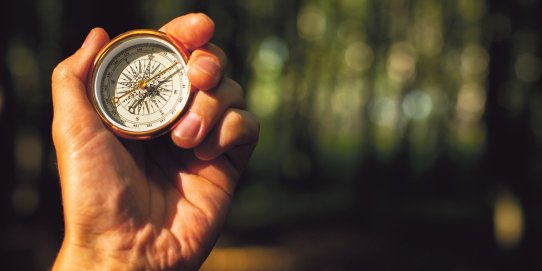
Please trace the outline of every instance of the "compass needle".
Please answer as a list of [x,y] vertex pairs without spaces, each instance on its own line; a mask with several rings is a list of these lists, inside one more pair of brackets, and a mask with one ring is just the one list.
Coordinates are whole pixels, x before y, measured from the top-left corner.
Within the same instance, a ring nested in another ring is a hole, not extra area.
[[160,72],[151,78],[146,81],[150,81],[158,78],[165,73],[173,68],[178,64],[180,63],[177,60],[176,62],[172,64],[172,65],[165,69]]

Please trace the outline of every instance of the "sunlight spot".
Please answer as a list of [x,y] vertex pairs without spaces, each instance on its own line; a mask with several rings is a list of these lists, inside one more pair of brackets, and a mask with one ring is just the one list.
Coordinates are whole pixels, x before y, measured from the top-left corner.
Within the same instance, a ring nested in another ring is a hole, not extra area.
[[515,73],[518,79],[523,82],[528,83],[537,81],[540,77],[542,70],[542,65],[540,59],[534,55],[529,53],[525,53],[518,56],[515,63]]
[[365,43],[361,42],[353,42],[348,45],[345,51],[344,56],[345,61],[348,67],[356,71],[360,72],[364,71],[371,66],[374,58],[373,52],[370,46]]
[[395,128],[397,124],[398,120],[398,104],[397,100],[385,97],[377,97],[370,103],[369,107],[370,117],[373,122],[378,125],[387,127],[391,128]]
[[12,194],[11,201],[13,209],[15,212],[21,215],[28,215],[33,213],[37,209],[39,202],[39,196],[38,191],[34,188],[26,187],[21,185],[14,190]]
[[499,195],[496,200],[494,208],[494,232],[496,240],[499,246],[504,249],[511,249],[517,246],[517,245],[521,240],[524,229],[524,219],[521,204],[517,198],[509,192],[507,192]]
[[283,40],[279,38],[274,36],[270,36],[263,40],[259,48],[255,63],[255,69],[264,73],[271,73],[275,74],[281,71],[284,65],[284,62],[287,60],[289,52],[288,53],[288,48]]
[[300,12],[297,19],[297,26],[300,36],[306,40],[311,41],[316,41],[322,38],[325,32],[327,23],[326,14],[320,9],[316,7],[312,6],[305,6]]
[[410,43],[400,42],[393,45],[391,49],[389,54],[388,73],[391,79],[400,83],[404,83],[414,78],[416,70],[416,52]]
[[405,97],[402,104],[402,108],[405,115],[412,119],[417,120],[422,120],[428,117],[431,112],[433,107],[433,103],[431,98],[426,92],[419,90],[415,90],[408,93]]
[[458,94],[457,102],[456,107],[457,115],[461,121],[472,122],[478,121],[481,117],[484,112],[485,108],[486,96],[485,89],[481,85],[477,84],[465,84],[460,90]]
[[489,56],[487,50],[479,45],[468,45],[463,51],[461,55],[461,69],[463,77],[466,79],[476,78],[477,80],[480,76],[484,75],[487,70],[488,65],[489,61]]

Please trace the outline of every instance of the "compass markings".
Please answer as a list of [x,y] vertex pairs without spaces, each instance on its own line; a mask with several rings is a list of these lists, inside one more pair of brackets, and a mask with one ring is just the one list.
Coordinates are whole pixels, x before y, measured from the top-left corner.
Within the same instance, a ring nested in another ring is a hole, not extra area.
[[129,67],[132,73],[132,75],[137,76],[138,74],[134,69],[132,65],[129,65]]
[[149,78],[151,74],[150,71],[151,63],[152,65],[151,61],[149,61],[146,66],[145,71],[145,75],[146,77],[144,78]]
[[[178,100],[175,95],[178,95],[179,90],[173,86],[180,79],[179,84],[182,90],[186,88],[186,84],[183,79],[177,78],[187,75],[184,66],[178,67],[179,61],[171,52],[160,51],[165,49],[152,46],[144,48],[131,48],[119,55],[113,66],[112,72],[120,75],[117,80],[107,79],[111,83],[110,87],[112,95],[107,100],[111,116],[115,119],[119,120],[127,126],[136,127],[143,125],[150,127],[159,123],[165,122],[176,109],[170,107],[171,99],[174,98],[176,104]],[[164,65],[171,67],[177,66],[170,71],[170,68],[165,69]],[[156,114],[161,117],[155,120]],[[140,82],[147,82],[146,86]],[[110,73],[110,77],[114,76]],[[141,84],[139,88],[137,84]]]
[[167,101],[167,99],[162,96],[161,93],[157,93],[157,97],[158,97],[162,98],[166,103]]
[[158,90],[161,92],[159,93],[170,92],[172,91],[172,90],[165,88],[164,88],[160,86],[159,88],[158,86]]
[[131,77],[127,74],[123,72],[122,71],[122,75],[123,75],[128,79],[126,80],[130,82],[133,81],[133,78]]
[[151,113],[149,109],[148,101],[143,102],[145,103],[145,108],[147,109],[147,113],[150,114]]
[[160,66],[158,63],[155,68],[154,66],[154,68],[151,73],[151,74],[155,74],[156,71]]

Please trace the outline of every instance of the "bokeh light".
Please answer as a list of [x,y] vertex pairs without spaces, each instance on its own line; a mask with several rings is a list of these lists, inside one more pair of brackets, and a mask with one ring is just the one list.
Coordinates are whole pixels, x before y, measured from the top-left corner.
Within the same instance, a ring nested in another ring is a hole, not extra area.
[[322,38],[326,30],[327,22],[326,13],[325,15],[324,11],[314,6],[308,5],[301,10],[298,16],[297,22],[297,26],[300,36],[309,41],[316,41]]
[[50,128],[52,113],[49,78],[54,65],[77,50],[91,27],[102,26],[113,36],[134,28],[158,28],[178,15],[189,12],[205,12],[216,22],[213,42],[228,54],[226,74],[244,86],[248,109],[261,120],[260,140],[244,176],[240,181],[223,236],[201,270],[535,270],[539,270],[537,236],[542,236],[542,224],[536,216],[541,203],[542,149],[542,95],[539,88],[542,71],[540,26],[536,21],[542,2],[533,0],[509,1],[346,0],[332,1],[198,0],[116,1],[97,0],[83,3],[61,0],[11,2],[2,18],[7,31],[0,45],[0,87],[1,155],[3,214],[3,251],[16,270],[40,270],[49,269],[64,235],[57,168]]
[[403,83],[413,79],[416,71],[416,52],[414,48],[409,43],[399,42],[400,43],[393,44],[389,54],[388,74],[390,79],[398,82]]
[[347,66],[355,71],[360,72],[364,71],[370,67],[373,61],[374,57],[372,49],[368,45],[363,42],[351,42],[347,47],[344,54],[344,58]]
[[522,238],[524,231],[524,217],[521,204],[517,198],[509,192],[503,192],[496,198],[494,209],[494,232],[498,245],[505,250],[509,250],[518,245]]
[[419,90],[414,90],[406,95],[402,104],[403,113],[410,118],[414,120],[422,120],[430,116],[433,107],[432,97],[423,91]]
[[523,82],[527,83],[531,83],[536,81],[539,79],[542,72],[542,63],[538,57],[532,54],[527,53],[519,55],[515,63],[515,73],[518,79]]

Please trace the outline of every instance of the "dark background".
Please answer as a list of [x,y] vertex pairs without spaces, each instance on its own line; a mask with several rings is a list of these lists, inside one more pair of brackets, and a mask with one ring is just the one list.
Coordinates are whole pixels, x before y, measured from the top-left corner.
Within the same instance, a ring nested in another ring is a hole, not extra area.
[[539,247],[542,231],[542,158],[541,27],[539,21],[542,1],[469,1],[377,0],[303,1],[297,0],[111,1],[23,0],[2,2],[0,57],[0,204],[2,219],[0,234],[2,265],[11,270],[43,270],[51,266],[63,238],[63,221],[55,157],[50,134],[52,111],[50,99],[50,74],[56,64],[79,48],[89,30],[96,26],[104,27],[112,37],[134,28],[157,28],[176,16],[189,12],[205,12],[216,21],[215,42],[227,52],[230,62],[228,74],[244,86],[250,108],[262,121],[261,139],[248,170],[240,184],[226,230],[202,270],[540,270]]

